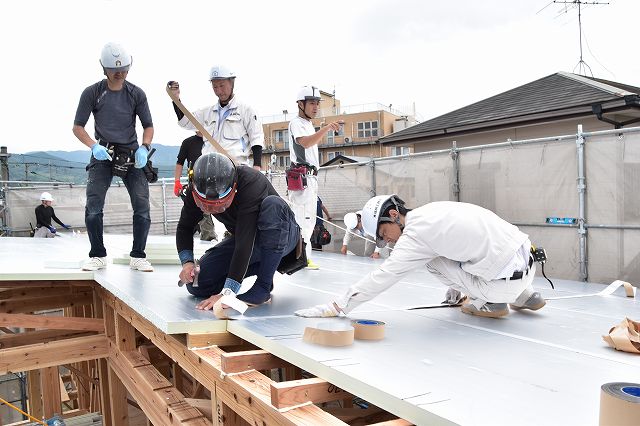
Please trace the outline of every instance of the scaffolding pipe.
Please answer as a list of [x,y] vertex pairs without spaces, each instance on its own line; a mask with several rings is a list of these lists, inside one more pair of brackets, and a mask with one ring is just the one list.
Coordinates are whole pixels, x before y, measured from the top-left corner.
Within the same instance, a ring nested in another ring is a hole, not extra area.
[[586,195],[585,159],[584,150],[585,141],[582,129],[582,125],[578,125],[578,131],[576,139],[578,175],[577,180],[577,186],[579,203],[578,220],[579,254],[580,274],[580,278],[586,282],[588,278],[587,255],[587,242],[586,211],[585,201]]
[[452,189],[454,201],[459,202],[460,200],[459,172],[459,165],[458,158],[459,154],[456,141],[452,141],[452,148],[450,152],[450,155],[453,161],[453,178]]
[[167,212],[166,187],[166,182],[163,178],[162,183],[162,199],[163,221],[163,225],[164,235],[168,235],[168,226],[167,219],[168,221]]
[[370,192],[371,196],[372,197],[376,196],[376,173],[375,160],[372,159],[369,164],[370,164],[371,170],[371,177],[372,175],[371,182],[371,188]]

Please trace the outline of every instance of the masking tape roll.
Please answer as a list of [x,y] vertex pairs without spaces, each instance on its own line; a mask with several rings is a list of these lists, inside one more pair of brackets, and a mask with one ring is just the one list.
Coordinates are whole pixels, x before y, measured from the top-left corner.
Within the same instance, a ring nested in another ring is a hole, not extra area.
[[640,422],[640,384],[619,382],[602,384],[601,388],[600,411],[600,417],[599,422],[600,426],[637,426]]
[[336,347],[341,346],[347,346],[352,344],[354,339],[354,327],[344,322],[322,322],[313,327],[305,327],[303,338],[305,342],[317,344],[325,346],[332,346]]
[[354,335],[355,339],[360,340],[380,340],[384,338],[385,334],[385,323],[380,321],[363,319],[356,319],[351,322],[354,329]]

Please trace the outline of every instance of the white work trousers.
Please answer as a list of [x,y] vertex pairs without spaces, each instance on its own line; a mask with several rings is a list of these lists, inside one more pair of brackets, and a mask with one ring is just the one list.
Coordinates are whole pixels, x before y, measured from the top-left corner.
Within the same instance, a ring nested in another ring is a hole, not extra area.
[[311,257],[311,244],[310,239],[314,229],[316,220],[318,185],[316,176],[307,175],[307,187],[301,191],[288,191],[289,199],[291,203],[291,208],[295,215],[296,221],[300,227],[303,239],[306,244],[306,255],[309,260]]
[[514,303],[520,294],[526,289],[533,291],[532,282],[535,276],[536,266],[534,262],[528,273],[518,280],[500,279],[488,281],[468,273],[461,268],[460,263],[443,257],[438,257],[427,264],[428,271],[438,278],[441,282],[465,294],[471,298],[473,303],[479,308],[486,302],[493,303]]

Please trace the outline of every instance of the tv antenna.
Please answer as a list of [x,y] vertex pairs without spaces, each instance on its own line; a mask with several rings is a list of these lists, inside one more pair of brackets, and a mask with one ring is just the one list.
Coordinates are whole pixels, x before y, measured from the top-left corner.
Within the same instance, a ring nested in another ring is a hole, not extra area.
[[593,73],[590,66],[583,60],[582,35],[582,23],[581,21],[582,7],[590,5],[608,5],[609,2],[579,0],[554,0],[546,6],[539,11],[541,11],[551,4],[560,4],[564,5],[564,13],[567,13],[571,9],[577,9],[578,13],[579,39],[579,43],[580,57],[578,62],[572,71],[586,76],[587,70],[593,78]]

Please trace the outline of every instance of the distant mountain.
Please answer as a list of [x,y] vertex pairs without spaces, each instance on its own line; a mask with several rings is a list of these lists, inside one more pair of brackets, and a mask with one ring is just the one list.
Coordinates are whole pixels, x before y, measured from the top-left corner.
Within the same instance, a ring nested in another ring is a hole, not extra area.
[[[91,153],[88,149],[72,151],[37,151],[24,154],[12,154],[9,158],[9,179],[19,181],[29,181],[64,182],[80,184],[86,183],[87,174],[85,168],[89,161]],[[179,147],[159,144],[152,144],[156,151],[151,159],[154,166],[159,168],[159,178],[166,178],[173,177]]]

